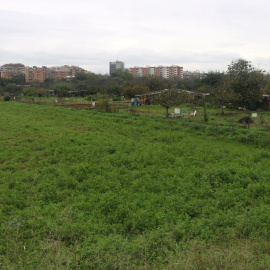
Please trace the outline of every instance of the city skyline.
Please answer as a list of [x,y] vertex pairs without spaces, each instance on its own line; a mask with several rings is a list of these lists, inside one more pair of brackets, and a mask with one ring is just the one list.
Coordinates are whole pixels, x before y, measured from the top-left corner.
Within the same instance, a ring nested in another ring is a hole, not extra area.
[[174,65],[181,65],[186,70],[198,70],[207,72],[211,70],[226,71],[231,61],[241,58],[251,61],[254,66],[270,72],[270,54],[269,50],[270,42],[267,32],[270,21],[268,14],[270,3],[265,0],[252,1],[234,0],[221,1],[207,0],[202,2],[197,0],[185,1],[170,0],[165,2],[150,0],[146,1],[138,0],[135,5],[130,2],[121,0],[96,2],[91,2],[84,0],[77,1],[75,6],[74,1],[66,0],[51,1],[29,0],[22,1],[16,0],[4,1],[0,0],[0,27],[1,31],[0,44],[0,66],[9,63],[23,63],[27,66],[53,66],[71,63],[94,73],[109,74],[108,62],[119,60],[125,62],[127,67],[139,66]]
[[[25,81],[28,83],[34,81],[44,82],[45,79],[50,78],[56,79],[57,78],[65,78],[70,79],[71,77],[75,77],[76,74],[81,72],[86,73],[93,73],[84,69],[79,66],[70,65],[56,66],[26,66],[22,63],[8,63],[0,66],[0,78],[9,79],[16,75],[23,74],[25,75]],[[184,71],[182,66],[175,65],[167,66],[169,65],[148,66],[140,67],[138,66],[125,68],[125,63],[117,60],[116,62],[109,62],[109,74],[106,74],[111,76],[115,69],[120,69],[124,71],[130,72],[134,77],[155,76],[160,77],[167,79],[179,78],[183,78],[184,75],[189,76],[201,76],[200,72],[196,71]]]

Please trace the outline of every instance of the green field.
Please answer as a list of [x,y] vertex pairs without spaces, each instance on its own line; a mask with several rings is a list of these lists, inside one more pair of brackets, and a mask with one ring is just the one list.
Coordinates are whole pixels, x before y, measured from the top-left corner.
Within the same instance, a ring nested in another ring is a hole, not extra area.
[[0,102],[0,111],[0,269],[257,269],[269,269],[270,261],[270,143],[269,133],[265,127],[245,128],[237,125],[237,117],[221,119],[213,114],[205,124],[201,115],[195,119],[166,119],[126,113],[102,113],[95,110],[85,110],[10,102]]

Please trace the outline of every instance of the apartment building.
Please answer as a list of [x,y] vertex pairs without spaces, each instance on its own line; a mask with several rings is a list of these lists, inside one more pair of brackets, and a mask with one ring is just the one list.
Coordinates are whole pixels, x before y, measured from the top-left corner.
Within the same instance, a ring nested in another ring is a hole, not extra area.
[[26,67],[25,70],[25,79],[26,83],[29,83],[33,81],[40,82],[44,82],[46,78],[52,78],[52,71],[48,68],[46,66],[38,67],[34,66],[32,67]]
[[19,63],[9,63],[11,64],[6,64],[0,67],[0,70],[1,78],[5,78],[8,79],[12,77],[17,75],[24,74],[25,72],[25,66],[23,64]]
[[30,83],[30,82],[34,81],[42,83],[48,78],[56,80],[58,79],[75,77],[76,74],[80,72],[86,73],[87,71],[77,66],[71,66],[66,65],[62,66],[57,66],[51,67],[49,68],[45,66],[39,67],[34,66],[32,67],[26,67],[25,72],[25,79],[26,83]]
[[201,72],[197,70],[198,71],[187,71],[189,70],[183,72],[183,77],[184,79],[197,78],[202,79],[204,76],[204,71],[202,74]]
[[136,66],[132,68],[130,68],[130,71],[133,75],[135,77],[154,76],[167,79],[171,79],[178,78],[182,79],[183,77],[183,67],[182,67],[175,65],[167,66],[163,66],[159,65],[161,66],[157,66],[151,67],[152,66],[142,67],[138,67]]

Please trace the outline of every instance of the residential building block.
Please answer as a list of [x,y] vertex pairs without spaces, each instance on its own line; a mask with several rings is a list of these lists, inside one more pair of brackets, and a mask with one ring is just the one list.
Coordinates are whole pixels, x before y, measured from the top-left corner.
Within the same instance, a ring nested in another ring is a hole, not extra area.
[[0,67],[1,78],[5,78],[8,79],[12,77],[17,75],[24,74],[25,72],[25,66],[23,64],[19,63],[9,63],[11,64],[6,64]]
[[87,71],[77,66],[71,66],[66,65],[62,66],[58,66],[50,67],[50,68],[45,66],[39,67],[34,66],[32,67],[26,67],[25,72],[25,79],[26,83],[30,83],[30,82],[34,81],[42,83],[48,78],[56,80],[59,79],[64,78],[68,80],[69,79],[73,77],[75,77],[76,74],[80,72],[86,73]]
[[132,68],[130,68],[130,72],[132,73],[134,77],[157,76],[155,77],[158,77],[168,79],[180,78],[181,80],[183,77],[183,67],[181,67],[176,65],[173,65],[169,66],[159,66],[149,67],[151,66],[143,67],[138,67],[136,66]]

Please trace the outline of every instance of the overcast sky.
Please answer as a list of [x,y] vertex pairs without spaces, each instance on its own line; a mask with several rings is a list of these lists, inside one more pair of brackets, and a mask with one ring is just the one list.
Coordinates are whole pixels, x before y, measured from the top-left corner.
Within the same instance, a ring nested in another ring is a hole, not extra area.
[[126,67],[153,65],[181,65],[185,70],[216,71],[226,71],[231,61],[241,58],[251,61],[256,68],[260,68],[270,72],[270,36],[269,32],[270,20],[270,1],[264,0],[253,1],[249,0],[154,0],[59,0],[0,0],[0,65],[8,63],[22,63],[26,65],[49,66],[66,64],[71,65],[78,65],[92,72],[105,74],[109,72],[109,62],[117,59],[124,62]]

